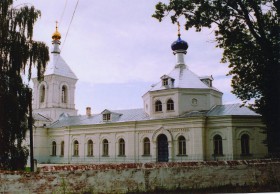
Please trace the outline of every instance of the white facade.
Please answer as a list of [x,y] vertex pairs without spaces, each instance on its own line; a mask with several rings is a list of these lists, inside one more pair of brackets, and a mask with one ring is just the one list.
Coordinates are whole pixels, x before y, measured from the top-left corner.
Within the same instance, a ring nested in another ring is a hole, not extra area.
[[55,38],[54,37],[53,42],[54,46],[51,55],[51,61],[47,66],[46,71],[44,75],[44,79],[42,81],[38,81],[36,77],[32,79],[34,85],[33,88],[33,112],[42,115],[47,118],[51,121],[56,121],[59,116],[64,113],[71,115],[77,115],[77,111],[75,108],[75,85],[78,79],[67,64],[60,55],[60,48],[59,50],[60,40]]
[[223,159],[257,158],[267,155],[267,149],[262,142],[266,136],[261,132],[264,127],[260,116],[245,107],[241,107],[237,104],[227,105],[222,105],[222,93],[212,86],[213,77],[199,77],[184,64],[184,57],[187,48],[184,42],[180,38],[171,45],[175,46],[173,50],[177,60],[172,71],[168,75],[164,75],[160,78],[159,82],[143,95],[143,108],[139,109],[118,110],[114,111],[107,109],[99,114],[92,115],[88,107],[86,115],[78,116],[75,107],[74,95],[77,78],[61,57],[59,51],[59,40],[54,39],[53,60],[47,71],[43,82],[38,82],[34,77],[34,108],[36,123],[34,131],[34,157],[40,163],[90,163],[123,162],[161,162]]

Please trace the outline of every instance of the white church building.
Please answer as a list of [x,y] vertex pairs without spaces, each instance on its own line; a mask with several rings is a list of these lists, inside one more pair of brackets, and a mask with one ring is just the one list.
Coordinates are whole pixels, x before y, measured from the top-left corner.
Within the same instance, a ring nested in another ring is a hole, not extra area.
[[59,47],[61,35],[57,30],[52,36],[53,42],[52,57],[44,76],[44,80],[40,82],[35,78],[31,79],[34,83],[33,96],[33,110],[35,122],[34,132],[34,158],[40,163],[97,163],[120,162],[173,162],[190,161],[243,159],[264,157],[267,153],[267,148],[263,143],[266,137],[263,131],[264,126],[261,120],[261,116],[248,109],[237,104],[222,104],[222,97],[223,93],[214,87],[213,76],[200,77],[190,70],[184,62],[184,58],[188,48],[188,44],[180,38],[178,33],[178,39],[170,46],[176,58],[172,71],[160,77],[158,82],[151,87],[142,97],[143,101],[143,107],[138,109],[113,110],[109,107],[99,114],[92,114],[89,106],[86,111],[86,115],[78,115],[75,106],[75,89],[78,78],[61,56]]

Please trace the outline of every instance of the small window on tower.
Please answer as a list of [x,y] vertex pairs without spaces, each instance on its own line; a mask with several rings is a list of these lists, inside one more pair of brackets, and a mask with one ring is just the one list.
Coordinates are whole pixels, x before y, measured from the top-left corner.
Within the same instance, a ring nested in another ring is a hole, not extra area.
[[62,86],[62,90],[61,99],[62,103],[67,103],[67,88],[64,84],[64,86]]
[[103,121],[110,121],[111,117],[111,114],[107,113],[105,114],[103,114]]
[[158,99],[155,103],[155,112],[161,112],[162,110],[162,102],[159,100]]
[[171,85],[174,86],[175,79],[171,79]]
[[174,110],[174,101],[171,99],[170,98],[167,102],[167,111],[171,111]]
[[40,101],[41,103],[45,102],[45,86],[43,85],[41,86],[40,95]]
[[164,79],[162,79],[162,84],[163,86],[167,86],[168,84],[168,79],[166,78]]

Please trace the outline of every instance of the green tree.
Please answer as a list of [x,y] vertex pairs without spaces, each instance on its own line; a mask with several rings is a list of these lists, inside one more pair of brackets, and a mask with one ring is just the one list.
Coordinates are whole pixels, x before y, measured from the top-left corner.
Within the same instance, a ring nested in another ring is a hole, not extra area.
[[1,0],[0,3],[0,168],[13,170],[18,169],[23,169],[26,165],[28,154],[28,149],[22,145],[27,130],[28,98],[29,87],[23,83],[22,76],[27,68],[28,79],[30,79],[32,66],[36,66],[38,71],[37,75],[41,79],[45,68],[46,64],[49,59],[48,47],[44,43],[32,40],[33,32],[33,28],[34,24],[40,15],[40,12],[33,7],[23,6],[13,7],[13,0]]
[[[247,105],[262,115],[263,120],[267,127],[267,139],[268,147],[270,152],[280,152],[280,54],[280,0],[170,0],[167,4],[160,2],[156,5],[156,9],[153,16],[160,21],[169,14],[173,23],[180,17],[186,18],[185,28],[187,30],[193,27],[199,32],[203,27],[215,29],[215,39],[218,47],[223,48],[223,53],[222,62],[228,62],[230,68],[229,75],[232,75],[232,81],[233,93]],[[247,102],[253,100],[253,105]]]

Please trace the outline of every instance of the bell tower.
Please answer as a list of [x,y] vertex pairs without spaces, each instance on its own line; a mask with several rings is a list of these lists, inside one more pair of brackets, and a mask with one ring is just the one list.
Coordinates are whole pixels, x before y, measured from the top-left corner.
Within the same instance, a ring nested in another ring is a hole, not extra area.
[[47,65],[43,80],[40,83],[37,79],[37,77],[32,79],[34,85],[33,92],[33,112],[38,114],[51,120],[52,122],[58,119],[61,114],[64,113],[72,116],[77,115],[77,111],[75,108],[75,86],[78,79],[68,65],[60,55],[60,50],[59,46],[60,44],[61,34],[59,33],[57,23],[56,25],[56,29],[52,36],[52,40],[53,48],[51,54],[51,61]]

